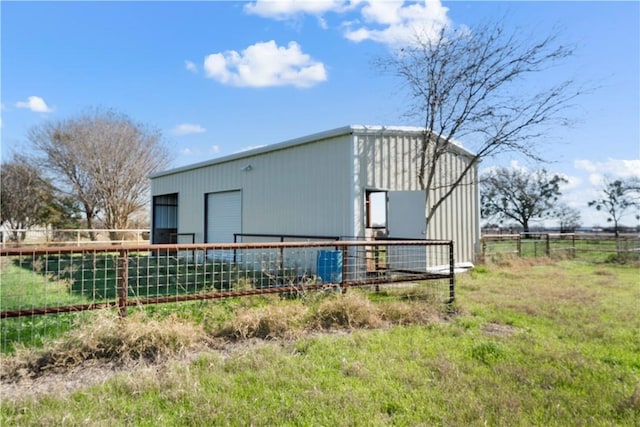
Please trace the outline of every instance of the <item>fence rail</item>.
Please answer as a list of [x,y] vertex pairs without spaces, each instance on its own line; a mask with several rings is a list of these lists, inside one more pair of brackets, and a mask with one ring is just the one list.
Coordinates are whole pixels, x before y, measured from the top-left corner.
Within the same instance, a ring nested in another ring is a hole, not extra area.
[[640,258],[640,236],[630,235],[618,237],[605,235],[568,233],[523,233],[519,234],[511,234],[483,235],[481,243],[481,256],[484,261],[495,257],[506,256],[516,256],[520,257],[535,256],[547,256],[580,257],[595,261],[603,261],[615,258],[619,260],[636,259]]
[[44,228],[18,229],[0,228],[0,244],[3,249],[9,247],[18,247],[65,246],[75,246],[116,244],[121,245],[138,245],[149,244],[149,229],[56,229]]
[[[264,243],[151,245],[135,246],[33,247],[0,249],[0,302],[0,323],[31,316],[71,313],[107,308],[117,308],[121,316],[126,316],[128,307],[276,293],[293,295],[323,289],[338,289],[344,292],[351,287],[411,282],[433,287],[434,297],[445,303],[455,299],[453,241],[387,241],[381,242],[345,241],[319,242],[272,242]],[[2,345],[7,341],[8,325],[2,323]]]

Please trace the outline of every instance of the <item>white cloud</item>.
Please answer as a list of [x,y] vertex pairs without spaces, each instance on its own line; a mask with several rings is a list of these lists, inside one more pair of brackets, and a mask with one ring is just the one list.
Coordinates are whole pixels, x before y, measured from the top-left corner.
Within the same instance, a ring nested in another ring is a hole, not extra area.
[[338,12],[345,10],[347,1],[338,0],[306,1],[302,0],[260,0],[245,5],[244,10],[246,13],[279,20],[286,20],[301,14],[307,14],[319,16],[327,12],[333,11]]
[[189,148],[188,147],[180,150],[180,154],[189,156],[193,154],[193,151]]
[[173,128],[171,132],[176,135],[183,135],[203,133],[207,130],[201,126],[197,124],[183,123],[185,124],[180,124]]
[[236,51],[229,51],[211,54],[205,57],[204,68],[207,76],[221,83],[234,86],[257,87],[283,86],[288,85],[299,87],[310,87],[327,79],[326,69],[322,63],[312,60],[310,56],[304,53],[296,42],[290,42],[287,47],[277,46],[276,41],[272,40],[267,42],[260,42],[248,47],[240,53]]
[[215,144],[211,146],[209,150],[209,154],[216,154],[220,153],[221,149],[219,145],[215,145]]
[[17,108],[25,108],[30,110],[34,112],[46,113],[54,111],[49,106],[48,107],[43,98],[36,96],[29,96],[27,101],[20,101],[15,104]]
[[196,64],[194,62],[187,60],[185,60],[185,69],[191,72],[196,73],[198,72],[198,68]]
[[585,170],[589,175],[589,182],[596,186],[601,186],[606,177],[614,178],[627,178],[635,176],[640,178],[640,160],[636,160],[614,159],[610,158],[605,161],[577,160],[574,163],[574,167],[579,170]]
[[429,37],[434,37],[442,28],[451,25],[450,20],[447,15],[449,9],[442,5],[440,0],[405,1],[401,0],[355,0],[347,1],[329,0],[315,1],[293,0],[260,0],[247,4],[244,8],[245,12],[267,18],[279,20],[293,20],[304,14],[312,15],[318,18],[319,25],[324,29],[329,27],[322,15],[331,12],[342,14],[356,10],[360,12],[360,19],[341,22],[344,30],[344,37],[355,42],[370,40],[392,46],[412,42],[417,35]]
[[563,193],[575,190],[581,186],[583,182],[582,178],[575,176],[568,175],[563,173],[558,173],[558,175],[565,179],[567,182],[560,184],[560,188]]
[[345,37],[355,42],[370,40],[388,45],[393,46],[413,41],[417,35],[430,37],[434,37],[443,27],[449,26],[451,22],[447,16],[448,8],[444,7],[439,0],[425,0],[421,2],[395,1],[367,1],[357,2],[364,4],[361,12],[365,24],[358,27],[358,23],[346,23]]

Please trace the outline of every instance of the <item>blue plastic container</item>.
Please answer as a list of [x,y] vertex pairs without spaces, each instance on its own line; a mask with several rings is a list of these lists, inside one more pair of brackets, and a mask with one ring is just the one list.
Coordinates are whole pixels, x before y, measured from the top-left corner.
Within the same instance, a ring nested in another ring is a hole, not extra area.
[[319,251],[317,255],[317,275],[319,276],[323,283],[342,283],[342,251]]

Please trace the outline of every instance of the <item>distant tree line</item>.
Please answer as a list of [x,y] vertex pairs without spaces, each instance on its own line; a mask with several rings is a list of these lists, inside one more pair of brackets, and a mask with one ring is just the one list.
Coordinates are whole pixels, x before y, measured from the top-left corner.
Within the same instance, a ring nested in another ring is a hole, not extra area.
[[[580,211],[558,201],[561,195],[561,184],[566,183],[566,179],[556,174],[550,174],[544,169],[531,172],[523,169],[496,168],[486,173],[480,180],[481,204],[481,215],[488,220],[495,220],[500,224],[515,224],[526,233],[531,231],[531,222],[554,219],[558,221],[561,232],[572,232],[581,226]],[[625,213],[632,209],[636,210],[635,218],[640,220],[640,179],[636,177],[613,180],[606,179],[600,190],[600,197],[587,205],[607,214],[607,221],[613,224],[612,230],[617,237],[622,227],[620,220]]]

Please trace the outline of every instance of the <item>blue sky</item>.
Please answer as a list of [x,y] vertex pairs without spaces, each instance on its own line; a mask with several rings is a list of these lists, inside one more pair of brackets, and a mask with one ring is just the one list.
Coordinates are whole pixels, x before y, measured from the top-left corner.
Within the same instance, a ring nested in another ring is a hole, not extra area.
[[[571,112],[576,122],[569,128],[550,128],[542,153],[553,162],[544,166],[569,178],[562,201],[582,211],[583,225],[605,225],[605,216],[585,206],[595,195],[604,174],[614,178],[640,174],[640,2],[602,2],[513,2],[291,1],[262,2],[78,2],[1,2],[1,128],[3,157],[27,150],[26,136],[29,128],[48,120],[60,120],[93,106],[111,107],[162,130],[176,167],[351,124],[418,125],[405,119],[400,82],[372,67],[372,59],[385,55],[417,23],[463,26],[498,19],[509,29],[533,36],[560,30],[560,41],[575,45],[575,55],[563,66],[526,83],[535,87],[550,81],[574,78],[597,90],[579,99]],[[531,168],[537,167],[514,155],[484,160],[482,168],[511,164]],[[626,223],[636,224],[630,216]]]

